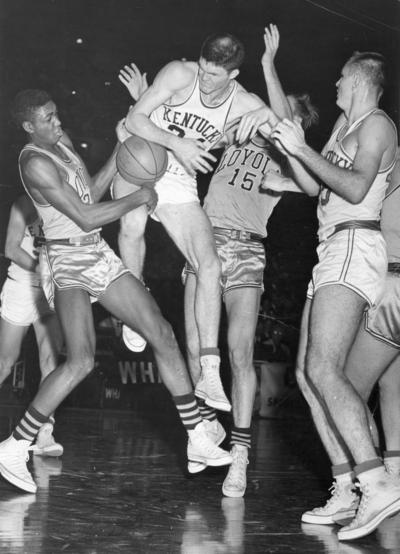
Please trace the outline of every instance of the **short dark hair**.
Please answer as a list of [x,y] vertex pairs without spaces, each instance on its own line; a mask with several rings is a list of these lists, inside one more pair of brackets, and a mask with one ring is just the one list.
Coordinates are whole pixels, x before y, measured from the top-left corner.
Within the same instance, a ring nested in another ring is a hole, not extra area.
[[345,65],[347,65],[357,69],[362,72],[365,78],[368,83],[382,91],[386,83],[386,59],[382,54],[374,52],[363,52],[355,51]]
[[38,89],[27,89],[19,92],[15,97],[11,107],[11,114],[16,124],[20,127],[26,121],[30,121],[33,119],[34,113],[37,109],[43,106],[52,100],[51,96],[46,91]]
[[318,123],[319,119],[319,115],[318,110],[313,104],[311,100],[310,95],[306,93],[300,94],[294,94],[290,95],[294,98],[296,105],[296,110],[298,114],[302,120],[302,126],[304,130],[305,130]]
[[244,59],[244,46],[234,35],[224,33],[226,34],[214,34],[207,37],[203,43],[201,48],[200,57],[204,58],[207,61],[224,68],[229,72],[240,67]]

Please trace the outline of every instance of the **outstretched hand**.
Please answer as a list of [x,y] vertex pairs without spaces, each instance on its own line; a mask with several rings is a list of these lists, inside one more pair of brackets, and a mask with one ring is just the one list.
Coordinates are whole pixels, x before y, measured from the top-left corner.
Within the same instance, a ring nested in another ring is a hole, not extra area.
[[272,138],[280,143],[286,152],[294,156],[296,156],[301,148],[305,145],[304,131],[299,121],[292,121],[285,118],[274,127],[271,134]]
[[261,60],[262,66],[269,68],[273,66],[276,53],[279,47],[280,35],[277,26],[272,23],[269,27],[265,27],[264,38],[265,50]]
[[236,140],[241,144],[254,137],[260,127],[263,126],[263,130],[265,134],[269,134],[270,128],[268,124],[271,116],[271,110],[266,106],[262,106],[243,115],[236,131]]
[[147,77],[147,73],[141,73],[137,66],[133,62],[129,65],[125,65],[120,71],[118,77],[119,79],[125,86],[134,100],[137,101],[143,93],[148,88]]

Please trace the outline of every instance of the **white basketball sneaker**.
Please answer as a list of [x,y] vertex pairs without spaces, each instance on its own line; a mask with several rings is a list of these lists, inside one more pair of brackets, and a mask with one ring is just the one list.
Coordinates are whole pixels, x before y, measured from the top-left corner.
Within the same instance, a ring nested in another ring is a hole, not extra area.
[[235,498],[244,496],[247,484],[247,475],[246,477],[248,461],[248,448],[243,446],[234,444],[231,450],[232,462],[222,487],[222,491],[225,496]]
[[338,532],[338,537],[339,541],[346,540],[354,540],[365,536],[373,532],[383,520],[392,516],[400,511],[400,479],[388,474],[380,468],[374,468],[374,469],[361,473],[358,477],[361,494],[361,501],[355,517],[350,524],[341,528]]
[[37,487],[26,465],[29,458],[29,450],[30,442],[26,440],[16,440],[12,435],[7,439],[0,443],[0,474],[8,481],[15,486],[27,492],[36,493]]
[[207,427],[202,420],[193,430],[188,431],[189,438],[188,442],[187,451],[188,460],[201,463],[205,465],[216,467],[230,464],[232,460],[230,453],[218,447],[210,438],[207,433]]
[[359,504],[359,497],[354,489],[354,485],[352,482],[340,483],[335,479],[330,489],[331,495],[324,505],[302,513],[301,521],[305,523],[323,525],[330,525],[336,523],[340,520],[354,517]]
[[122,336],[125,346],[130,350],[134,352],[142,352],[146,347],[147,343],[145,339],[140,335],[130,328],[124,324],[122,326]]
[[[226,432],[224,428],[217,419],[210,421],[204,418],[203,422],[208,436],[217,447],[222,443],[226,436]],[[201,462],[197,462],[189,460],[188,463],[188,472],[192,474],[198,473],[206,469],[207,465]]]

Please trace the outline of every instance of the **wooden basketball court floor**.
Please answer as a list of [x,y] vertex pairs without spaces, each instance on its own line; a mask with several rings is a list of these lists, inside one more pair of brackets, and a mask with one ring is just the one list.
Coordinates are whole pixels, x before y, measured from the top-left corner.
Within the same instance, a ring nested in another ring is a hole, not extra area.
[[[357,541],[338,543],[335,526],[301,525],[300,518],[302,511],[319,505],[326,497],[329,484],[329,466],[309,419],[305,416],[274,420],[255,420],[253,444],[248,473],[248,487],[244,499],[225,498],[220,490],[227,468],[209,469],[195,476],[189,476],[186,470],[186,439],[170,400],[160,403],[148,401],[132,411],[88,410],[62,407],[57,414],[56,437],[65,447],[62,458],[46,458],[35,456],[29,463],[38,485],[38,494],[25,494],[0,478],[0,552],[7,554],[96,554],[141,553],[158,554],[327,553],[331,554],[400,553],[400,515],[384,521],[375,533]],[[3,407],[0,412],[0,438],[7,437],[23,411],[20,407]],[[222,422],[229,426],[229,419]]]

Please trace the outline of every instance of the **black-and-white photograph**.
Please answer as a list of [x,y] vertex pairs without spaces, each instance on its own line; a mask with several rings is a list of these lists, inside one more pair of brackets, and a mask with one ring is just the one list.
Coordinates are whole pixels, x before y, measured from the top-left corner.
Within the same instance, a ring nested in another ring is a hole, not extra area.
[[0,0],[0,523],[0,554],[399,554],[400,545],[400,0]]

